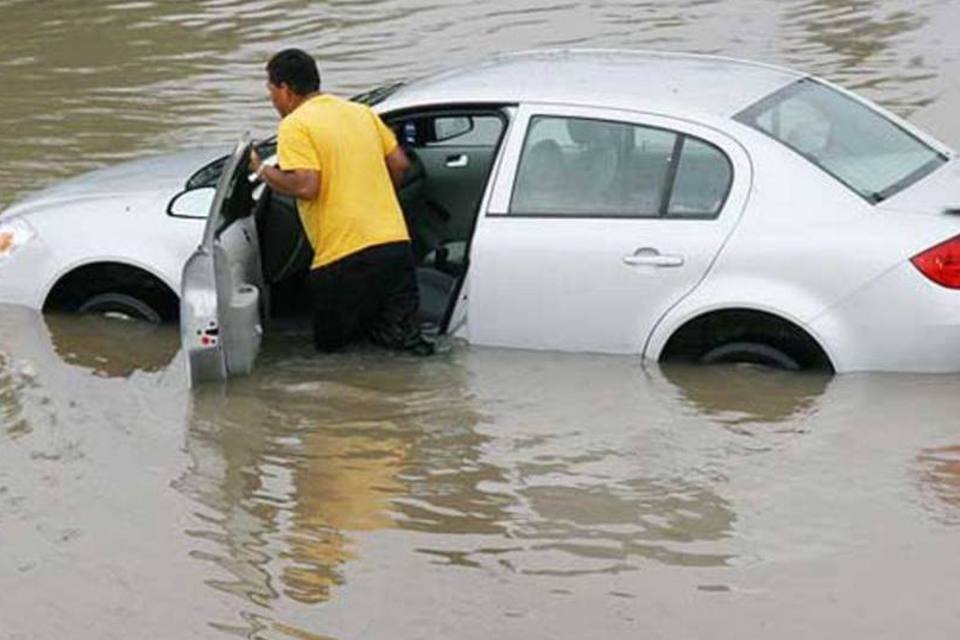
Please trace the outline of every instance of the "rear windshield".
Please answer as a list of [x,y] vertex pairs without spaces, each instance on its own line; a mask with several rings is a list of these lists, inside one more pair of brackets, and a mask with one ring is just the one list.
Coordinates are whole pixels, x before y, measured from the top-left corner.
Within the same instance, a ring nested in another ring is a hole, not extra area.
[[738,114],[735,119],[772,137],[800,154],[869,201],[875,203],[883,201],[934,171],[947,161],[947,157],[864,104],[815,80],[803,79],[786,87],[767,97]]

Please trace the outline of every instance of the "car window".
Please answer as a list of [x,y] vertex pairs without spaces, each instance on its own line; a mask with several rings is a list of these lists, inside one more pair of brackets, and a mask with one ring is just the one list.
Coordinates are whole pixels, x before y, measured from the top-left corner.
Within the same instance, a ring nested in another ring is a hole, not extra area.
[[948,160],[944,156],[875,110],[840,92],[812,79],[803,79],[786,87],[763,99],[736,116],[737,120],[761,131],[792,149],[871,202],[880,202],[932,172]]
[[[205,165],[199,169],[192,175],[188,179],[185,185],[185,189],[189,190],[201,187],[215,187],[230,156],[225,155]],[[257,151],[261,158],[268,158],[276,154],[276,137],[274,136],[256,144]]]
[[698,139],[687,137],[683,142],[669,203],[666,213],[668,217],[683,218],[700,218],[717,216],[722,208],[727,196],[732,180],[732,167],[726,155],[719,148]]
[[502,118],[492,115],[488,116],[439,116],[433,119],[433,127],[439,141],[425,143],[427,147],[466,146],[475,146],[492,147],[497,145],[503,128]]
[[653,217],[661,215],[671,165],[680,135],[672,131],[617,122],[579,118],[538,116],[532,118],[522,154],[510,207],[510,215],[538,215],[584,217]]

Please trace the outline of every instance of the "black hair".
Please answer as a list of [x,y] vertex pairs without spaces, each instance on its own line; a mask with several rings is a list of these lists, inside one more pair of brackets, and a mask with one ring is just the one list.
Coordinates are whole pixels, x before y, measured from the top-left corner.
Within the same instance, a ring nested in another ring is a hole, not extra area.
[[275,54],[271,57],[266,67],[270,83],[277,87],[285,84],[298,95],[306,95],[319,91],[320,87],[320,76],[315,59],[304,51],[299,49],[286,49]]

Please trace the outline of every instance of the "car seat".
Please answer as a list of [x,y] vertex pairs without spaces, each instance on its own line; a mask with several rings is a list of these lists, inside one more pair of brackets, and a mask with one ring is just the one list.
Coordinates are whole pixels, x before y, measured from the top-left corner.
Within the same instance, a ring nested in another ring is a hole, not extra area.
[[513,207],[519,212],[535,213],[553,210],[564,204],[566,179],[565,158],[559,143],[552,139],[545,139],[536,143],[524,154],[519,172],[517,193],[514,199]]

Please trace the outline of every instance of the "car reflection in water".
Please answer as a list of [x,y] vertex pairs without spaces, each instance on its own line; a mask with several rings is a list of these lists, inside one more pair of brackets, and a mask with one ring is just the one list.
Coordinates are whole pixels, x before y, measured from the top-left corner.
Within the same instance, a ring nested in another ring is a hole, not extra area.
[[[193,397],[193,415],[186,441],[191,465],[174,486],[207,507],[206,528],[187,531],[190,536],[219,543],[195,556],[215,562],[233,578],[211,582],[212,586],[243,596],[261,605],[282,595],[304,604],[326,601],[343,578],[343,564],[362,555],[361,534],[396,527],[452,533],[489,533],[497,531],[501,498],[481,492],[476,485],[483,479],[503,481],[495,466],[478,460],[485,439],[471,431],[480,418],[464,401],[455,364],[439,361],[425,363],[362,352],[322,359],[292,357],[263,367],[250,379],[230,386],[229,391],[202,391]],[[434,481],[421,465],[449,463],[448,476]]]
[[[217,565],[219,577],[207,584],[276,610],[286,598],[302,605],[327,601],[349,585],[350,564],[393,553],[420,555],[419,562],[460,571],[472,569],[556,577],[635,571],[646,561],[685,566],[725,566],[733,556],[727,544],[735,517],[731,504],[700,480],[644,468],[641,461],[624,460],[623,442],[598,440],[582,449],[564,426],[571,406],[587,408],[593,388],[577,389],[545,363],[555,356],[463,349],[427,362],[362,350],[326,358],[299,355],[301,348],[276,343],[268,347],[264,364],[249,378],[230,384],[227,389],[195,392],[186,446],[191,462],[174,486],[203,507],[187,534],[199,542],[193,557]],[[507,372],[541,389],[534,424],[515,424],[532,418],[498,402]],[[632,373],[613,394],[637,383],[635,360],[566,355],[602,385],[617,379],[621,368]],[[376,566],[381,579],[395,585],[411,581],[410,575],[391,575],[391,566]],[[383,547],[383,540],[401,541],[401,548]],[[556,420],[559,432],[539,433]],[[610,435],[616,439],[634,437],[629,431]],[[592,375],[612,368],[617,370],[603,378]]]
[[101,316],[86,316],[47,314],[42,317],[47,326],[55,352],[65,363],[88,370],[99,377],[110,378],[128,378],[136,372],[153,373],[161,372],[170,366],[179,349],[179,335],[175,327]]
[[817,372],[791,373],[754,365],[736,364],[705,368],[679,364],[669,363],[650,368],[659,373],[674,388],[674,393],[682,403],[688,406],[692,414],[703,416],[735,433],[746,435],[769,432],[802,433],[809,418],[815,415],[820,401],[834,377]]

